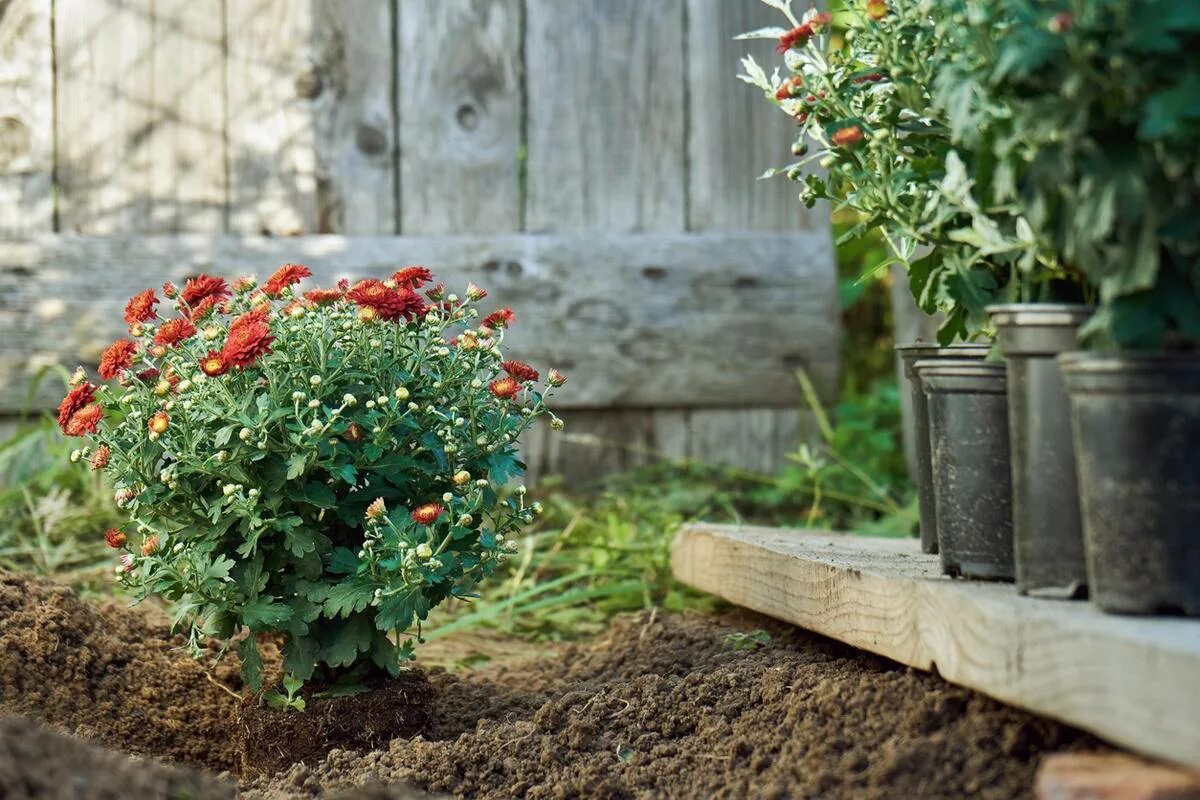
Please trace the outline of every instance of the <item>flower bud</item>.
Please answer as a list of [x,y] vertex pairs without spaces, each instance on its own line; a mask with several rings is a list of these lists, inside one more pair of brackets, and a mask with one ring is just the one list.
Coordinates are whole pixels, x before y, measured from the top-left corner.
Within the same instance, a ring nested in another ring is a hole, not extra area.
[[396,398],[402,401],[409,399],[410,394],[408,389],[402,386],[396,389],[394,393]]
[[417,558],[426,559],[431,557],[433,553],[432,549],[428,543],[423,542],[417,546],[416,551]]
[[462,486],[470,481],[470,473],[466,470],[460,470],[453,475],[452,480],[453,483],[458,486]]

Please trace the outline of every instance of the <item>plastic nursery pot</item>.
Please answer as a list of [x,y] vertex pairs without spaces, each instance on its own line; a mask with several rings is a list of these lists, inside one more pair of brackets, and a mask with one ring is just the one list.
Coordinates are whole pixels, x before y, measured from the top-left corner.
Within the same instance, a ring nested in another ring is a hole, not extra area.
[[944,574],[978,579],[1011,580],[1014,576],[1011,513],[1011,485],[1005,368],[1002,362],[975,360],[916,361],[915,370],[926,391],[929,416],[933,484],[940,560]]
[[994,305],[987,310],[998,332],[998,344],[1007,364],[1007,387],[1012,476],[1012,516],[1016,584],[1019,591],[1036,596],[1067,598],[1086,596],[1086,568],[1068,399],[1056,356],[1077,349],[1077,331],[1095,309],[1085,305],[1051,304]]
[[914,343],[899,345],[895,348],[902,361],[904,374],[909,386],[914,422],[914,433],[917,457],[917,470],[914,476],[918,492],[919,521],[921,548],[924,553],[938,553],[935,503],[934,499],[927,403],[925,393],[914,371],[914,365],[918,360],[986,358],[990,348],[989,344],[961,344],[942,347],[935,344]]
[[1083,527],[1087,551],[1089,590],[1093,601],[1105,611],[1132,613],[1181,613],[1200,617],[1200,480],[1200,354],[1147,353],[1106,356],[1074,352],[1059,357],[1070,398]]

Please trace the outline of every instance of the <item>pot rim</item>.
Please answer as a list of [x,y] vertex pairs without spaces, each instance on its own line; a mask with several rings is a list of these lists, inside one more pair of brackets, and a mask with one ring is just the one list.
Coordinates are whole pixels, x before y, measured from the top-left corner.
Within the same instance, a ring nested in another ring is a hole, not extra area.
[[936,343],[915,342],[894,346],[894,350],[904,358],[922,357],[922,353],[933,358],[973,358],[975,353],[985,355],[994,347],[992,342],[977,342],[955,343],[945,347]]
[[1060,366],[1064,373],[1084,375],[1121,375],[1160,374],[1164,371],[1179,373],[1200,373],[1200,352],[1157,351],[1072,351],[1060,354],[1058,358]]
[[917,361],[914,365],[914,369],[922,379],[929,377],[953,377],[985,379],[989,380],[1007,378],[1007,365],[1002,361],[991,361],[979,359],[931,359],[923,361]]
[[1088,320],[1096,312],[1096,306],[1076,303],[1011,303],[986,306],[985,312],[996,327],[1008,326],[1033,326],[1078,327]]

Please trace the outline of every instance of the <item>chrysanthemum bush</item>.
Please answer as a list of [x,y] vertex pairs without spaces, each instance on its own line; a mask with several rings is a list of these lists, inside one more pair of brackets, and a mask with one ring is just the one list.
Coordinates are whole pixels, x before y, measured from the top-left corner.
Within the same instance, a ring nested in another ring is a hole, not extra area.
[[368,280],[301,292],[298,285],[311,271],[289,263],[260,285],[248,277],[232,282],[206,275],[132,297],[124,313],[130,334],[105,350],[97,372],[107,383],[96,386],[78,369],[57,417],[65,433],[91,439],[71,457],[106,471],[131,525],[107,532],[107,544],[120,551],[117,579],[139,598],[155,594],[173,602],[175,619],[197,654],[208,637],[236,645],[249,686],[261,688],[260,634],[282,635],[285,672],[294,678],[331,680],[371,664],[394,673],[412,654],[429,610],[451,597],[466,597],[515,550],[514,534],[540,511],[520,486],[504,489],[521,472],[516,439],[537,417],[549,416],[554,429],[563,427],[545,400],[566,378],[552,369],[543,380],[534,367],[502,357],[500,346],[515,314],[504,308],[481,317],[476,305],[487,293],[471,284],[460,297],[446,292],[425,267],[405,267],[385,281]]

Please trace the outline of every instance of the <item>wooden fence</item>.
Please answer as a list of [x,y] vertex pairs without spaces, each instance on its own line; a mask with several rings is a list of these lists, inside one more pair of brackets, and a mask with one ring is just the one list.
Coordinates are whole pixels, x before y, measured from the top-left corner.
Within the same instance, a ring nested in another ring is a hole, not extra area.
[[[837,313],[832,251],[825,215],[803,212],[785,181],[755,182],[755,175],[787,158],[794,127],[733,75],[748,48],[769,59],[769,44],[751,49],[731,36],[776,20],[755,0],[0,0],[0,414],[20,410],[32,375],[44,364],[89,362],[119,330],[119,305],[135,290],[204,270],[267,272],[284,260],[304,261],[322,277],[380,275],[399,263],[424,262],[455,285],[474,278],[520,311],[512,352],[572,374],[562,400],[569,436],[532,435],[525,450],[533,470],[581,478],[667,454],[769,469],[804,433],[795,370],[806,369],[827,399],[837,383]],[[34,394],[39,407],[53,402],[59,387],[48,385]]]

